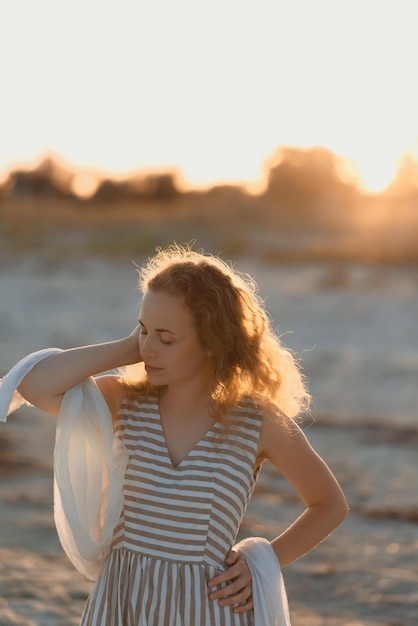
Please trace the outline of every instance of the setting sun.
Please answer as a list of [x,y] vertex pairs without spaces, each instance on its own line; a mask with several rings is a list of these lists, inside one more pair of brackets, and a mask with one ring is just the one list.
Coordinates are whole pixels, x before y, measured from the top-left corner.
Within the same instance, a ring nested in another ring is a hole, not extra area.
[[376,154],[367,159],[365,158],[361,159],[357,157],[357,164],[362,182],[366,191],[375,192],[377,193],[383,191],[393,179],[397,170],[397,160],[392,157],[388,158],[389,157],[384,158],[380,155]]
[[[139,169],[178,168],[187,184],[201,187],[219,181],[254,183],[262,176],[262,163],[280,146],[322,146],[351,161],[370,192],[384,189],[394,177],[400,155],[412,150],[418,133],[418,93],[413,80],[418,49],[413,13],[416,2],[342,1],[296,1],[262,0],[256,3],[217,0],[207,5],[188,0],[139,3],[124,0],[114,3],[76,1],[65,5],[49,0],[36,2],[17,0],[0,9],[3,29],[0,47],[6,91],[2,100],[0,122],[0,171],[53,152],[76,166],[115,175]],[[81,187],[92,183],[88,176],[79,181]]]

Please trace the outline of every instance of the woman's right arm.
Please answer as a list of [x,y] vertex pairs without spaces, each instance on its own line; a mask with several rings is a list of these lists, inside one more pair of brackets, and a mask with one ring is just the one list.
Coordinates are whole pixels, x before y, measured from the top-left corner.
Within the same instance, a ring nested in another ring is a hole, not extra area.
[[130,336],[116,341],[76,348],[63,351],[53,355],[36,364],[33,368],[25,377],[18,388],[19,392],[28,402],[53,415],[58,415],[63,395],[68,389],[92,376],[127,365],[139,362],[141,359],[139,351],[138,333],[136,329]]

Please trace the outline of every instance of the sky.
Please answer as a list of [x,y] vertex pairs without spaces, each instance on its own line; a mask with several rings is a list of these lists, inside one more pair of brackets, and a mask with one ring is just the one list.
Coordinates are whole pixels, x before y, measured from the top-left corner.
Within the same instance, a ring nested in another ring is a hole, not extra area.
[[179,169],[186,184],[203,186],[219,182],[257,182],[279,146],[325,147],[354,163],[369,189],[380,190],[393,179],[401,153],[410,152],[417,156],[418,114],[416,0],[186,0],[0,0],[0,173],[20,165],[29,166],[48,152],[60,156],[68,165],[119,176],[145,169]]

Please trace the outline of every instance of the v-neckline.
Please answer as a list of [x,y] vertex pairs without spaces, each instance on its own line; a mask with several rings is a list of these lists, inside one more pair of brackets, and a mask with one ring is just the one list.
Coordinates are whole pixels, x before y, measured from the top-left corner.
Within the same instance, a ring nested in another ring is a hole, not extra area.
[[167,458],[171,467],[174,471],[181,469],[181,467],[192,455],[217,427],[218,423],[219,422],[215,420],[214,422],[199,440],[194,443],[192,447],[188,450],[187,454],[181,459],[179,463],[175,464],[169,449],[166,436],[164,429],[158,400],[157,401],[157,406],[158,422]]

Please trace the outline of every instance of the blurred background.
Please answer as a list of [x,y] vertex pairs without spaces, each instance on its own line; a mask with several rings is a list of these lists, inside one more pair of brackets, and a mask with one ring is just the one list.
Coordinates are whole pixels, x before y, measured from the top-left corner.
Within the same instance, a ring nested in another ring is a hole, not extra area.
[[[312,417],[306,420],[306,434],[330,464],[347,493],[353,513],[341,529],[312,554],[287,569],[286,578],[294,626],[398,624],[416,624],[418,600],[417,408],[418,404],[418,91],[415,78],[418,52],[414,0],[315,0],[201,1],[77,0],[15,0],[0,3],[0,62],[2,86],[0,110],[0,376],[28,352],[52,345],[64,348],[119,337],[134,327],[138,304],[135,267],[162,245],[194,241],[195,248],[219,255],[256,279],[275,328],[300,358],[315,399]],[[0,624],[77,624],[88,585],[77,577],[59,550],[51,513],[51,471],[54,423],[36,410],[22,410],[0,431]],[[295,516],[298,506],[284,482],[266,467],[241,533],[273,535]],[[55,558],[55,581],[51,582],[48,563]],[[34,588],[33,569],[40,573]]]

